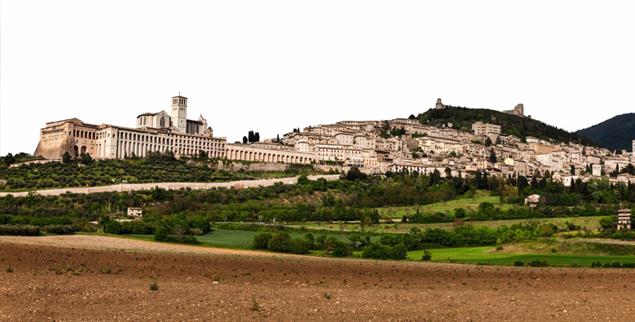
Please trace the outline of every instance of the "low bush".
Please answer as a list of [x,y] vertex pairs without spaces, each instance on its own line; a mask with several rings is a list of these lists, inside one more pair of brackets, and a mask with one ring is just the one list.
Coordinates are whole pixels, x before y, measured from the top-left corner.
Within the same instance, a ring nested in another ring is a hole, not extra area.
[[277,252],[300,254],[307,254],[314,246],[314,240],[312,235],[308,234],[303,238],[292,238],[287,232],[279,232],[274,234],[266,233],[261,233],[254,236],[253,248],[258,249],[266,249]]
[[269,233],[260,233],[254,236],[254,241],[253,248],[258,249],[268,249],[268,245],[273,236]]
[[0,225],[0,235],[26,236],[36,236],[41,235],[41,229],[38,227],[27,225]]
[[422,261],[430,261],[432,257],[431,252],[429,250],[425,249],[423,251]]
[[46,233],[53,234],[64,235],[73,234],[78,231],[79,231],[79,229],[72,225],[49,225],[51,226],[47,226],[43,227],[43,228]]
[[393,246],[383,244],[379,243],[371,243],[363,249],[362,254],[362,258],[387,259],[392,259],[396,260],[405,259],[407,255],[407,250],[406,245],[400,244]]
[[340,241],[336,241],[333,246],[331,253],[333,256],[338,257],[344,257],[351,256],[352,254],[352,250],[351,246],[346,243]]
[[546,267],[550,265],[546,262],[547,261],[542,260],[534,260],[528,263],[528,265],[532,267]]
[[275,233],[269,241],[267,245],[267,249],[277,252],[289,252],[291,248],[291,238],[289,234],[287,233]]

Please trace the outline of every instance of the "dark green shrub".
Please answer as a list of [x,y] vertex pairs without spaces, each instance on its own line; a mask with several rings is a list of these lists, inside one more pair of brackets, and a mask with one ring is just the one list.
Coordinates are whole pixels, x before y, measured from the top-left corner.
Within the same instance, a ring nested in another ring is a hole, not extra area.
[[268,243],[267,249],[278,252],[289,252],[289,251],[291,247],[291,238],[289,234],[288,233],[280,232],[282,233],[277,233],[272,236]]
[[162,226],[158,228],[157,228],[154,234],[154,240],[159,241],[167,241],[169,233],[168,227]]
[[528,263],[528,265],[532,267],[546,267],[550,265],[546,262],[547,261],[542,260],[534,260]]
[[429,250],[425,249],[423,251],[422,261],[430,261],[432,257],[431,252]]
[[37,236],[41,234],[41,231],[39,227],[32,226],[26,225],[0,225],[0,235],[26,236]]
[[298,254],[307,254],[310,252],[312,244],[311,244],[309,240],[302,238],[293,238],[289,241],[289,245],[288,252]]
[[272,239],[272,235],[269,233],[259,233],[254,236],[253,248],[258,249],[268,249],[268,245],[270,240]]
[[371,243],[363,249],[362,254],[362,258],[388,259],[393,259],[397,260],[406,258],[407,252],[407,248],[402,244],[391,246],[378,243]]
[[352,250],[350,246],[346,243],[339,241],[337,241],[334,245],[331,254],[336,257],[346,257],[352,255]]
[[390,247],[389,254],[389,258],[392,259],[398,260],[405,259],[407,256],[407,249],[405,245],[401,243],[392,247]]
[[514,267],[515,266],[521,267],[525,265],[525,263],[524,262],[520,260],[516,260],[514,263]]
[[104,233],[113,234],[120,234],[122,230],[121,229],[121,223],[117,221],[108,219],[107,219],[103,221],[103,231]]
[[71,225],[51,225],[47,226],[44,226],[44,230],[46,233],[63,235],[74,234],[78,229]]

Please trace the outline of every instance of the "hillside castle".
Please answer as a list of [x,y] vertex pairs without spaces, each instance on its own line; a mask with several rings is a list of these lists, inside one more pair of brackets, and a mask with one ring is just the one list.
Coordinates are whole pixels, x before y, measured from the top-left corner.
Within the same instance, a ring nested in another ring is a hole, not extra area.
[[[332,124],[311,126],[284,134],[280,139],[248,144],[228,143],[226,138],[213,136],[213,130],[202,115],[196,120],[187,119],[188,98],[180,95],[172,97],[170,112],[145,113],[137,116],[136,127],[132,128],[104,124],[100,125],[88,124],[76,118],[47,123],[41,130],[40,139],[34,155],[50,159],[61,159],[66,152],[77,158],[85,153],[96,159],[118,159],[147,156],[149,152],[172,152],[176,157],[205,155],[211,158],[257,162],[293,164],[311,164],[323,170],[333,169],[340,171],[355,167],[369,174],[403,171],[425,173],[439,172],[443,176],[465,176],[476,171],[484,171],[494,176],[527,176],[540,175],[547,172],[567,185],[578,179],[587,180],[592,177],[614,173],[635,162],[635,156],[626,153],[614,154],[605,149],[570,143],[557,143],[528,137],[524,140],[511,135],[504,135],[500,125],[480,122],[473,123],[470,129],[455,129],[451,123],[439,127],[422,124],[417,118],[400,118],[382,121],[343,121]],[[635,178],[625,174],[620,174],[610,179],[635,183]],[[523,104],[519,104],[507,113],[524,116]],[[447,108],[439,98],[434,108]]]
[[[522,117],[525,117],[524,106],[522,103],[518,103],[512,110],[505,110],[501,112],[505,113]],[[441,98],[438,98],[435,105],[435,109],[443,109],[448,107],[452,107],[449,105],[444,105]]]

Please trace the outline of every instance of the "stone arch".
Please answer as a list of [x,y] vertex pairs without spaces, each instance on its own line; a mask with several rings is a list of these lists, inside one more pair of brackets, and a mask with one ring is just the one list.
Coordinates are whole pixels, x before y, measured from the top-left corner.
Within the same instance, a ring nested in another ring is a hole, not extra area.
[[74,157],[78,157],[79,155],[79,148],[76,144],[73,149],[73,155]]

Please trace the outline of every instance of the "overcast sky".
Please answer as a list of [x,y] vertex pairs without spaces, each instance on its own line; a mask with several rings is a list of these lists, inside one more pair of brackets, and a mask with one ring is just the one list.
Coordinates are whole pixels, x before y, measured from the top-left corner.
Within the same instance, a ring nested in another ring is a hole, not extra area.
[[180,93],[189,98],[189,118],[196,119],[202,112],[216,133],[232,142],[254,129],[265,138],[289,132],[292,128],[344,120],[388,119],[422,112],[433,106],[439,96],[448,104],[480,108],[509,109],[522,102],[532,117],[571,131],[587,127],[613,116],[634,111],[635,93],[635,6],[632,1],[356,1],[118,1],[0,0],[0,152],[34,152],[44,122],[76,117],[88,123],[134,126],[137,114],[170,109],[170,97]]

